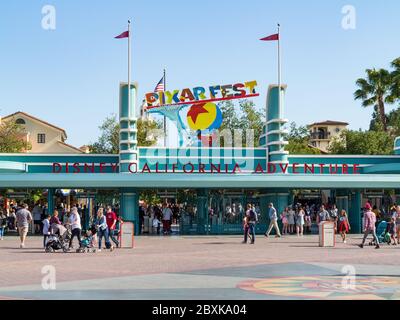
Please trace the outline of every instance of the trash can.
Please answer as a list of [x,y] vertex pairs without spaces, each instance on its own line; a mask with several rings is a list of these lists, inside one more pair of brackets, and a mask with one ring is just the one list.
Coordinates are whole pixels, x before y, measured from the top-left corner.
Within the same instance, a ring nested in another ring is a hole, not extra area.
[[121,226],[120,244],[121,248],[133,248],[134,246],[134,224],[131,222],[124,222]]
[[321,222],[319,225],[319,246],[322,247],[335,247],[335,223],[333,222]]

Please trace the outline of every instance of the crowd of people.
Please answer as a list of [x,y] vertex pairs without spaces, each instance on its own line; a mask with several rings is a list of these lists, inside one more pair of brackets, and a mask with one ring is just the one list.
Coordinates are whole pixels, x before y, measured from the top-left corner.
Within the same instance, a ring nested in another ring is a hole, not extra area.
[[[335,204],[328,206],[322,205],[318,206],[314,204],[310,206],[306,205],[298,204],[287,207],[279,215],[273,203],[268,204],[268,211],[269,225],[264,237],[269,237],[273,229],[275,230],[275,237],[279,238],[283,235],[290,235],[295,234],[300,237],[307,233],[311,233],[313,223],[319,224],[323,222],[332,222],[334,225],[335,232],[341,236],[343,243],[347,243],[347,235],[351,229],[350,222],[346,210],[339,211]],[[383,232],[384,241],[389,244],[396,245],[400,244],[400,205],[395,204],[391,207],[389,215],[383,213],[375,206],[368,201],[363,209],[363,231],[364,235],[362,243],[359,247],[363,248],[368,235],[373,235],[373,242],[378,250],[382,241],[378,239],[377,230],[378,226],[382,223],[386,226]],[[244,220],[244,244],[248,243],[249,237],[253,245],[255,242],[255,227],[259,219],[256,211],[254,205],[248,204]],[[282,226],[282,234],[279,225],[280,219]]]
[[177,204],[173,204],[165,202],[161,205],[151,205],[147,206],[144,202],[139,207],[139,234],[144,233],[145,217],[147,217],[150,224],[148,227],[153,229],[151,233],[161,234],[161,226],[162,224],[163,235],[172,235],[172,224],[178,224],[180,219],[180,208]]
[[69,230],[70,234],[69,241],[69,250],[74,249],[74,239],[78,242],[78,248],[82,247],[82,237],[87,237],[89,233],[98,247],[99,252],[103,247],[103,238],[106,249],[113,250],[114,246],[119,247],[120,243],[119,239],[121,227],[123,220],[116,214],[111,206],[99,207],[97,210],[96,216],[92,217],[89,229],[83,230],[82,223],[83,215],[85,208],[77,204],[72,206],[70,210],[61,210],[57,209],[51,214],[46,213],[47,208],[37,203],[33,206],[32,213],[27,204],[23,203],[19,205],[15,203],[11,203],[9,207],[10,208],[8,213],[4,210],[0,208],[0,239],[3,239],[5,230],[11,231],[16,230],[20,238],[20,248],[24,248],[30,225],[33,223],[33,234],[43,234],[43,244],[44,248],[51,234],[60,234],[60,230]]

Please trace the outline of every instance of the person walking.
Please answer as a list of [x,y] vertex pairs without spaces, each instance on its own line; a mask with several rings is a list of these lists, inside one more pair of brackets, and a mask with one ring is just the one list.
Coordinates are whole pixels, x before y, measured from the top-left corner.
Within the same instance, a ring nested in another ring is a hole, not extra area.
[[113,241],[117,248],[119,247],[119,242],[115,237],[115,235],[119,236],[116,233],[116,229],[117,217],[116,213],[112,210],[111,206],[108,206],[107,209],[106,219],[108,228],[109,230],[109,235],[112,241]]
[[250,204],[247,205],[247,210],[245,214],[244,231],[244,239],[243,244],[247,244],[249,233],[251,236],[251,244],[255,244],[255,227],[258,220],[257,214]]
[[78,211],[76,207],[72,207],[69,219],[69,223],[71,227],[71,231],[72,233],[69,245],[69,249],[73,249],[73,240],[76,236],[77,238],[79,243],[79,247],[81,247],[81,228],[82,230],[81,223],[81,219],[78,213]]
[[336,232],[337,230],[337,223],[339,215],[338,213],[338,209],[336,205],[334,203],[330,211],[330,218],[334,223],[334,227]]
[[111,250],[112,252],[113,248],[109,240],[109,235],[107,223],[106,218],[105,214],[104,216],[103,207],[98,210],[97,216],[96,227],[98,231],[98,242],[99,252],[101,252],[102,246],[102,241],[103,237],[105,238],[105,242],[106,248]]
[[348,219],[347,212],[344,210],[342,210],[340,214],[339,220],[339,224],[338,229],[344,243],[346,244],[346,237],[351,228]]
[[7,225],[7,222],[8,218],[6,212],[1,209],[0,210],[0,241],[4,239],[4,235],[5,229]]
[[28,209],[28,205],[23,203],[22,208],[21,208],[17,211],[16,216],[17,226],[20,238],[20,248],[24,248],[25,247],[25,243],[29,228],[29,223],[31,223],[32,219],[32,215],[30,211]]
[[372,207],[369,203],[367,203],[364,209],[364,236],[362,242],[363,243],[358,246],[363,249],[366,240],[369,234],[372,234],[374,239],[376,243],[376,249],[380,249],[379,240],[376,234],[376,225],[375,227],[376,218],[375,214],[371,211]]
[[277,238],[280,238],[281,236],[278,224],[278,217],[276,209],[274,207],[273,203],[270,203],[269,206],[269,214],[270,222],[269,227],[265,235],[268,238],[273,228],[275,229]]

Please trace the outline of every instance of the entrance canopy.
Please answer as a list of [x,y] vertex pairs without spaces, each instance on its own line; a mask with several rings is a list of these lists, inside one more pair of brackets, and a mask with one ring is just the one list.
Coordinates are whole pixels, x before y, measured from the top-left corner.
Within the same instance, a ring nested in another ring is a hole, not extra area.
[[27,170],[26,165],[23,163],[19,162],[1,161],[0,162],[0,173],[11,173],[26,172]]
[[358,175],[316,175],[295,175],[291,174],[281,175],[253,174],[221,174],[215,175],[193,174],[83,174],[42,174],[38,173],[26,174],[14,174],[2,174],[0,181],[0,188],[81,188],[145,188],[149,189],[164,188],[282,188],[294,188],[299,189],[310,188],[333,189],[350,188],[359,189],[372,188],[395,189],[399,188],[400,182],[400,175],[394,175],[366,174]]

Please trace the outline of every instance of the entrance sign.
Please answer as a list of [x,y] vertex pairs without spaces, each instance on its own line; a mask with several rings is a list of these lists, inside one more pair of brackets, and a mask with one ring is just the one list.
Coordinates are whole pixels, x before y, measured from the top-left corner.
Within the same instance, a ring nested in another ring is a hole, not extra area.
[[[204,87],[186,88],[181,90],[150,92],[145,95],[145,110],[149,113],[155,113],[163,115],[175,124],[177,128],[179,136],[179,146],[182,147],[186,138],[187,146],[196,142],[208,146],[214,142],[215,143],[216,132],[221,126],[223,122],[223,116],[219,105],[215,103],[231,100],[252,98],[260,95],[256,92],[257,80],[241,83]],[[181,111],[187,108],[186,116],[181,115]]]
[[192,89],[186,88],[182,90],[152,92],[145,95],[145,98],[148,110],[151,109],[164,106],[180,105],[213,102],[236,99],[242,99],[259,96],[255,89],[257,85],[257,81],[249,81],[249,82],[226,85],[221,85],[211,86],[207,88],[201,87],[196,87]]

